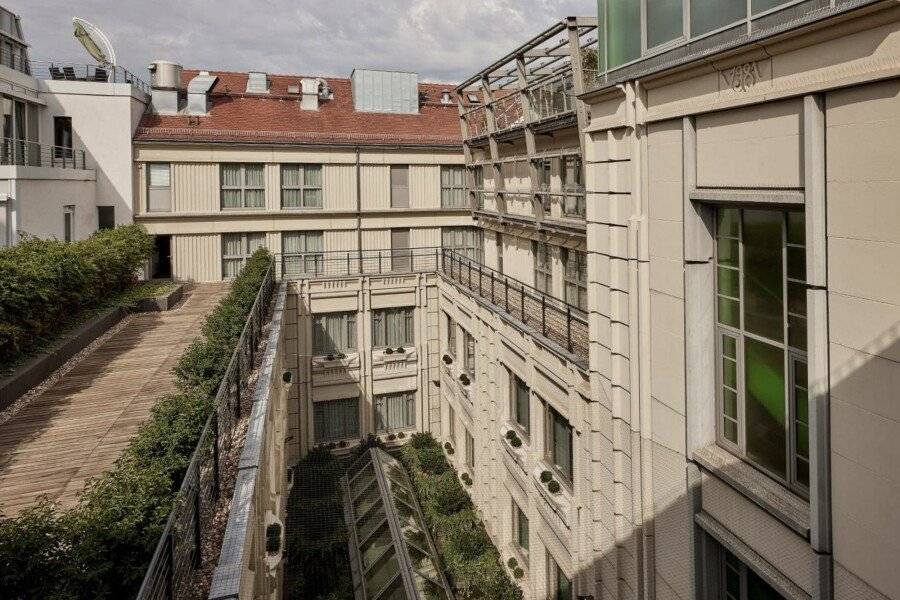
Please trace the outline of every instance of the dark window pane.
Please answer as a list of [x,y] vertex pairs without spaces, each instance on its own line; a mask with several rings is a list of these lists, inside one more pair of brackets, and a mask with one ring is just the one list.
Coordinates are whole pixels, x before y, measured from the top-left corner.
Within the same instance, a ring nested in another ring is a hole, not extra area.
[[678,38],[683,34],[683,0],[647,0],[647,47],[651,48]]
[[745,18],[747,5],[745,0],[691,0],[691,35],[695,36],[715,30]]
[[789,282],[788,285],[788,312],[804,316],[806,315],[806,287],[804,284]]
[[736,338],[732,337],[729,335],[723,335],[722,338],[723,352],[724,356],[731,358],[736,358]]
[[723,434],[725,438],[732,443],[737,444],[737,426],[736,422],[729,419],[723,419]]
[[752,0],[751,4],[752,10],[752,14],[756,14],[786,3],[790,0]]
[[747,571],[747,600],[782,600],[783,598],[780,594],[754,572],[748,568]]
[[735,361],[723,358],[723,384],[734,389],[737,387],[737,382],[736,365]]
[[807,363],[801,360],[795,361],[795,366],[794,383],[805,388],[808,387],[808,382]]
[[809,487],[809,466],[808,462],[802,459],[797,459],[797,481],[804,486]]
[[798,423],[796,427],[796,451],[798,456],[809,459],[809,433],[808,426]]
[[786,451],[784,353],[783,349],[746,337],[744,341],[745,361],[745,394],[746,440],[747,456],[752,461],[784,478],[786,467]]
[[807,393],[804,389],[795,388],[796,417],[799,422],[804,423],[808,423],[808,400]]
[[743,215],[744,278],[744,326],[747,331],[775,340],[784,341],[783,324],[782,213],[772,211],[744,210]]
[[805,245],[805,216],[804,212],[799,212],[793,211],[787,213],[787,243],[794,244]]
[[789,329],[788,334],[788,342],[790,347],[805,351],[807,347],[807,328],[806,319],[789,315],[788,320]]
[[793,279],[806,280],[805,250],[804,248],[794,247],[788,247],[787,250],[788,276]]
[[739,310],[740,306],[739,301],[720,297],[718,299],[718,322],[724,325],[735,327],[739,327]]
[[739,233],[739,209],[724,208],[717,211],[717,236],[722,237],[726,236],[733,237],[737,237]]
[[611,69],[641,57],[641,43],[640,2],[633,0],[608,0],[607,9],[608,66]]
[[720,237],[717,241],[717,260],[718,264],[724,266],[739,267],[738,240],[734,238],[726,238]]
[[717,270],[717,288],[719,293],[730,297],[739,298],[739,272],[734,269],[719,267]]
[[735,391],[726,389],[723,392],[723,406],[725,415],[733,419],[737,419],[737,396]]

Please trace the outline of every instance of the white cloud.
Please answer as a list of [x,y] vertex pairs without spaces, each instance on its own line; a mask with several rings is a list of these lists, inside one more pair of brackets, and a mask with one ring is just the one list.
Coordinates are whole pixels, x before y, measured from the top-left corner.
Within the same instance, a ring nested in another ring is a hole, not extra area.
[[592,0],[259,0],[118,0],[5,0],[4,5],[21,16],[32,59],[88,61],[71,32],[71,16],[80,16],[99,26],[113,42],[121,65],[145,77],[148,62],[164,58],[187,66],[217,70],[262,70],[273,73],[325,74],[347,76],[355,66],[417,71],[425,80],[458,81],[482,68],[566,15],[593,15],[597,4]]

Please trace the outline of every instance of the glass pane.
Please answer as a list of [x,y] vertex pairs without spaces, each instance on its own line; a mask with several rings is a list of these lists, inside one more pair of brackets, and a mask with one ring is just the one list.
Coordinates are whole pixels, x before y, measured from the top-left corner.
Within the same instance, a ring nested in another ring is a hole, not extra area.
[[783,597],[773,588],[748,567],[747,572],[747,600],[783,600]]
[[366,466],[365,470],[357,475],[350,483],[350,488],[351,496],[355,497],[364,489],[369,486],[374,479],[374,471],[371,463]]
[[783,279],[782,256],[782,231],[783,213],[773,211],[755,210],[743,210],[744,283],[744,328],[748,331],[778,341],[784,341],[783,323]]
[[286,189],[282,191],[282,206],[288,208],[294,208],[302,206],[301,200],[302,196],[302,191],[298,189]]
[[788,312],[804,316],[806,315],[806,286],[800,283],[788,282]]
[[[787,213],[787,243],[794,244],[805,245],[805,213],[793,211]],[[781,0],[777,1],[781,4]]]
[[729,388],[736,389],[737,385],[737,374],[736,361],[723,357],[722,361],[723,377],[723,384]]
[[717,241],[717,263],[722,266],[739,267],[738,240],[735,238],[728,238],[720,237]]
[[796,426],[796,451],[799,456],[808,459],[809,455],[808,438],[809,434],[808,425],[798,423]]
[[683,0],[647,0],[647,45],[649,49],[675,39],[682,35],[683,25]]
[[808,423],[808,396],[806,390],[795,387],[796,420],[802,423]]
[[641,41],[640,2],[633,0],[608,0],[607,9],[608,67],[611,69],[641,57]]
[[752,0],[751,5],[752,14],[757,14],[786,3],[789,0]]
[[802,459],[797,459],[797,482],[804,486],[809,487],[809,465],[807,461]]
[[378,561],[365,575],[366,585],[366,589],[369,597],[373,597],[391,581],[399,572],[399,567],[397,559],[393,550],[390,550],[387,554]]
[[170,165],[167,163],[149,163],[149,185],[153,187],[170,187]]
[[739,272],[735,269],[721,267],[717,268],[717,291],[721,294],[735,298],[739,298]]
[[746,17],[746,11],[747,7],[746,0],[692,0],[690,20],[691,36],[697,36],[726,26]]
[[322,208],[322,189],[310,189],[308,188],[304,190],[304,206],[312,208]]
[[305,177],[304,185],[307,187],[321,187],[322,183],[322,165],[304,165],[304,179]]
[[718,300],[718,322],[724,325],[735,327],[739,327],[740,323],[739,311],[740,307],[740,303],[736,300],[719,297]]
[[748,459],[780,476],[785,478],[786,462],[786,443],[784,351],[774,346],[749,338],[744,338],[745,364],[745,387],[746,447]]
[[357,527],[358,536],[360,540],[364,540],[382,523],[385,518],[385,513],[383,503],[378,503],[374,508],[360,518]]
[[724,414],[732,419],[737,419],[737,395],[734,390],[726,389],[723,392],[723,406]]
[[226,186],[237,187],[241,186],[241,168],[239,164],[225,164],[221,166],[222,180],[222,184]]
[[292,165],[286,164],[281,166],[281,182],[283,187],[288,187],[295,188],[301,186],[300,169],[300,165]]
[[807,348],[807,323],[805,318],[788,315],[788,343],[790,347],[805,351]]
[[570,580],[565,575],[557,565],[556,571],[557,575],[556,596],[556,600],[571,600],[572,596],[572,585]]
[[264,206],[264,190],[245,190],[245,206],[249,208],[259,208]]
[[788,276],[793,279],[805,280],[806,276],[805,253],[805,249],[797,247],[789,246],[787,249],[787,254]]
[[717,210],[717,235],[720,237],[737,237],[739,234],[739,216],[740,214],[738,209],[725,208]]
[[727,419],[723,419],[723,437],[732,443],[737,445],[738,439],[737,428],[737,424],[735,421],[725,418]]
[[245,165],[245,183],[246,187],[263,187],[264,184],[263,165],[254,165]]
[[736,346],[737,342],[735,338],[729,335],[722,335],[722,342],[723,352],[724,356],[734,359],[737,357],[736,351]]
[[222,191],[222,204],[223,208],[239,208],[241,205],[241,190],[233,190],[227,189]]
[[398,577],[394,581],[382,595],[378,597],[378,600],[407,600],[408,597],[405,590],[402,578]]
[[[390,529],[387,523],[384,523],[375,533],[360,546],[361,555],[364,567],[367,568],[383,553],[386,548],[392,545],[392,538],[390,533]],[[376,489],[376,497],[379,495]]]

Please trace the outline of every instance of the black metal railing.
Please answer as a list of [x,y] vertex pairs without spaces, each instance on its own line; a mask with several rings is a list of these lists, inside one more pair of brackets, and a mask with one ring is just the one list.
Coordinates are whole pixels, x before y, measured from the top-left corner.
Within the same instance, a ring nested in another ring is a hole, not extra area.
[[553,342],[568,353],[577,357],[577,363],[586,368],[588,356],[588,320],[586,311],[515,279],[502,274],[452,250],[443,250],[441,273],[528,327],[539,332],[543,337]]
[[113,83],[128,83],[139,88],[145,92],[150,94],[150,86],[139,77],[121,66],[109,65],[105,66],[94,64],[86,64],[49,61],[39,61],[31,60],[29,69],[31,76],[40,79],[67,81],[102,82]]
[[51,167],[74,169],[85,169],[85,151],[62,146],[47,145],[25,140],[8,138],[0,138],[0,165],[9,165]]
[[277,255],[276,259],[280,264],[281,278],[302,279],[349,276],[398,274],[416,272],[437,272],[441,261],[441,247],[426,247],[420,248],[386,249],[354,251],[343,251],[288,253]]
[[252,394],[242,394],[242,387],[253,368],[268,306],[274,292],[274,263],[268,269],[220,385],[213,404],[214,408],[206,423],[186,471],[175,505],[170,514],[137,596],[138,600],[157,599],[170,600],[192,596],[194,575],[202,564],[203,539],[215,519],[215,508],[222,489],[222,470],[219,465],[235,443],[235,429],[240,419],[250,411]]

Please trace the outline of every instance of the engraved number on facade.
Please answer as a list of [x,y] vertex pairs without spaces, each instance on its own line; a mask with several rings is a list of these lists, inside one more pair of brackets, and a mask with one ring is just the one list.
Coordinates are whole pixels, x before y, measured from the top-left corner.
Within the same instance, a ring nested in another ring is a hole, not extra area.
[[742,92],[746,92],[757,84],[760,78],[758,64],[756,61],[752,61],[721,71],[722,76],[729,87],[735,91]]

